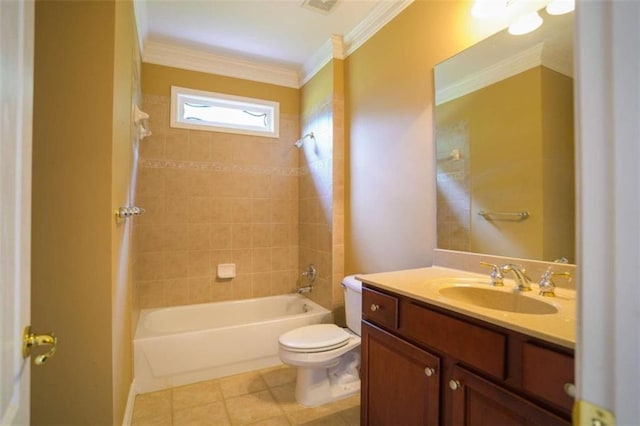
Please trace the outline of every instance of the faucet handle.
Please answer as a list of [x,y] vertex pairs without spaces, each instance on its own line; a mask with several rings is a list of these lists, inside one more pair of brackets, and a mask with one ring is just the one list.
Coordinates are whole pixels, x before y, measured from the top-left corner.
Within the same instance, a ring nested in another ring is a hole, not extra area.
[[570,272],[553,272],[551,267],[549,267],[544,274],[543,274],[539,283],[539,295],[544,296],[551,297],[555,296],[555,284],[552,278],[556,276],[568,279],[572,278]]
[[481,261],[479,265],[491,268],[490,276],[492,285],[495,286],[502,286],[504,285],[503,281],[504,277],[501,269],[498,265],[486,262]]

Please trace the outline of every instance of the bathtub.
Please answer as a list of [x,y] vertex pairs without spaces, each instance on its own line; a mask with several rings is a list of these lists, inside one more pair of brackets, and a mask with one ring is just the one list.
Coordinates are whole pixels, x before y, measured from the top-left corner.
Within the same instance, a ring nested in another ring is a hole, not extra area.
[[225,302],[221,302],[141,310],[134,339],[134,376],[136,393],[144,393],[282,364],[278,356],[278,339],[280,335],[295,328],[307,325],[332,322],[331,312],[307,298],[297,294],[285,295]]

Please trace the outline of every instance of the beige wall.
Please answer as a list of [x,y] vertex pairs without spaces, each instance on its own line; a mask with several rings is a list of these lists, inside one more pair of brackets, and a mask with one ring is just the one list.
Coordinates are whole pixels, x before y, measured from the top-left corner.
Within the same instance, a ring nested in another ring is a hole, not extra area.
[[498,29],[496,23],[484,24],[474,21],[470,14],[471,1],[446,1],[417,0],[345,60],[346,110],[348,129],[346,236],[346,273],[363,273],[430,265],[435,244],[435,202],[433,127],[433,66]]
[[[142,67],[144,110],[150,114],[150,127],[153,135],[141,141],[136,204],[147,210],[134,225],[136,289],[140,308],[146,308],[248,298],[294,292],[298,270],[298,152],[293,145],[299,134],[298,91],[293,89],[144,63]],[[172,85],[271,100],[281,102],[280,138],[271,138],[194,130],[176,129],[169,127],[170,91]],[[237,275],[235,279],[218,279],[216,272],[219,263],[236,263]]]
[[[32,368],[31,403],[31,420],[33,424],[78,424],[107,425],[121,422],[128,390],[132,378],[130,341],[131,283],[127,276],[128,252],[126,245],[126,230],[114,224],[115,203],[126,201],[131,164],[130,123],[134,39],[131,2],[54,2],[38,1],[36,5],[34,100],[32,250],[32,320],[35,331],[54,331],[59,338],[58,352],[45,366]],[[125,271],[119,279],[115,274],[116,269]]]

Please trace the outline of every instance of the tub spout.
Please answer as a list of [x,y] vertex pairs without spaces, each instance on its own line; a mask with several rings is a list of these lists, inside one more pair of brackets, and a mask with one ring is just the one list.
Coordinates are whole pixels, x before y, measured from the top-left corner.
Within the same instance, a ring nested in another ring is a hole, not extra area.
[[301,287],[297,289],[297,293],[300,294],[308,293],[312,291],[312,286],[311,285],[307,286]]

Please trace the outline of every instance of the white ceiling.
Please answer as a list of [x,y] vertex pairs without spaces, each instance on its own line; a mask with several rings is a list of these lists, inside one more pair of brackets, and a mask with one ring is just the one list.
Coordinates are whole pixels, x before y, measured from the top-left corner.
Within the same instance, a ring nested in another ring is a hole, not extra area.
[[353,44],[366,33],[369,38],[372,27],[375,32],[414,0],[339,0],[330,13],[322,13],[302,6],[304,0],[136,0],[136,16],[143,47],[143,60],[148,46],[158,45],[189,49],[191,53],[198,51],[205,54],[275,67],[296,72],[302,80],[315,67],[311,62],[325,62],[333,56],[337,58],[335,42],[331,42],[333,35],[343,36],[345,50],[358,48]]

